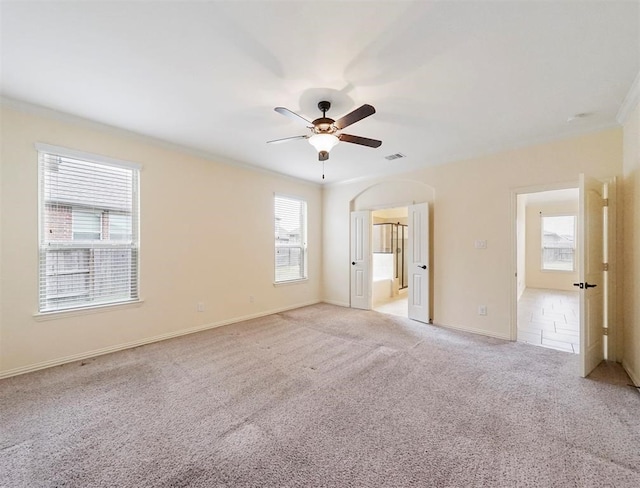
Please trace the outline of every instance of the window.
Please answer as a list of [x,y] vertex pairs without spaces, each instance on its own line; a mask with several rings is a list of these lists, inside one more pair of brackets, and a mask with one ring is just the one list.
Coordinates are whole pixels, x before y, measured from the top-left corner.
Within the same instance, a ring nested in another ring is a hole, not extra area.
[[275,220],[275,283],[307,279],[306,252],[306,202],[300,199],[276,195],[274,200]]
[[132,240],[132,220],[130,215],[113,213],[108,213],[108,218],[109,240]]
[[542,270],[565,271],[575,271],[575,246],[576,224],[576,217],[571,215],[565,215],[561,216],[541,216],[542,242]]
[[40,173],[39,312],[51,312],[133,301],[138,299],[138,188],[139,166],[78,153],[67,149],[38,144]]
[[102,212],[93,210],[90,211],[77,208],[72,208],[72,226],[73,240],[101,240],[102,220]]

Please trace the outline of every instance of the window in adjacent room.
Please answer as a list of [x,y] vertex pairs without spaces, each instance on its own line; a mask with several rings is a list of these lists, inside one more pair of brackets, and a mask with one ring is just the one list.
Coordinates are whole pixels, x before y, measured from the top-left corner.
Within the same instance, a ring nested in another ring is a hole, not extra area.
[[307,219],[307,210],[305,201],[297,198],[275,195],[274,202],[275,226],[275,283],[307,279],[307,272],[306,231]]
[[139,166],[45,145],[38,145],[40,175],[39,312],[52,312],[134,301],[138,299],[139,204],[138,195]]
[[541,216],[542,242],[542,269],[556,271],[575,271],[575,265],[576,215],[562,215],[560,216]]

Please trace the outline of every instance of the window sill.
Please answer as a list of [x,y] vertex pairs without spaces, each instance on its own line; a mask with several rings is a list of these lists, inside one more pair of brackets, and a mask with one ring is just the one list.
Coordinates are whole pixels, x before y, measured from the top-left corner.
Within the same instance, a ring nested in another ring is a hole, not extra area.
[[302,278],[304,279],[288,280],[290,281],[274,282],[273,285],[275,287],[286,286],[291,285],[302,284],[308,282],[308,278]]
[[44,312],[38,312],[32,315],[36,321],[43,321],[67,318],[69,317],[80,316],[124,309],[140,307],[144,302],[144,300],[140,299],[126,302],[111,304],[106,304],[80,308],[56,311]]

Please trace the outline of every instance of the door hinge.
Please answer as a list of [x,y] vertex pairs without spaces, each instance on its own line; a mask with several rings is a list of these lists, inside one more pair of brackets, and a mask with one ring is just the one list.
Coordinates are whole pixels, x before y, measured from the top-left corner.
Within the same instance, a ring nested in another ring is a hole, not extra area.
[[609,334],[609,329],[607,327],[603,327],[603,334],[604,336],[608,336]]
[[609,263],[603,263],[603,271],[609,271]]
[[609,200],[608,198],[604,198],[603,201],[603,205],[604,207],[608,207],[609,205]]

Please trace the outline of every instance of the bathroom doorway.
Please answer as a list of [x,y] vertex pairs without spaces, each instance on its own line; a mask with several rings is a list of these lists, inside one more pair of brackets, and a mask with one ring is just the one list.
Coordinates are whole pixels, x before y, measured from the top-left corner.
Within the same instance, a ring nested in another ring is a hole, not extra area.
[[387,209],[372,211],[372,295],[373,309],[379,312],[404,317],[408,317],[408,297],[407,293],[408,275],[406,253],[408,241],[408,207],[398,207]]

